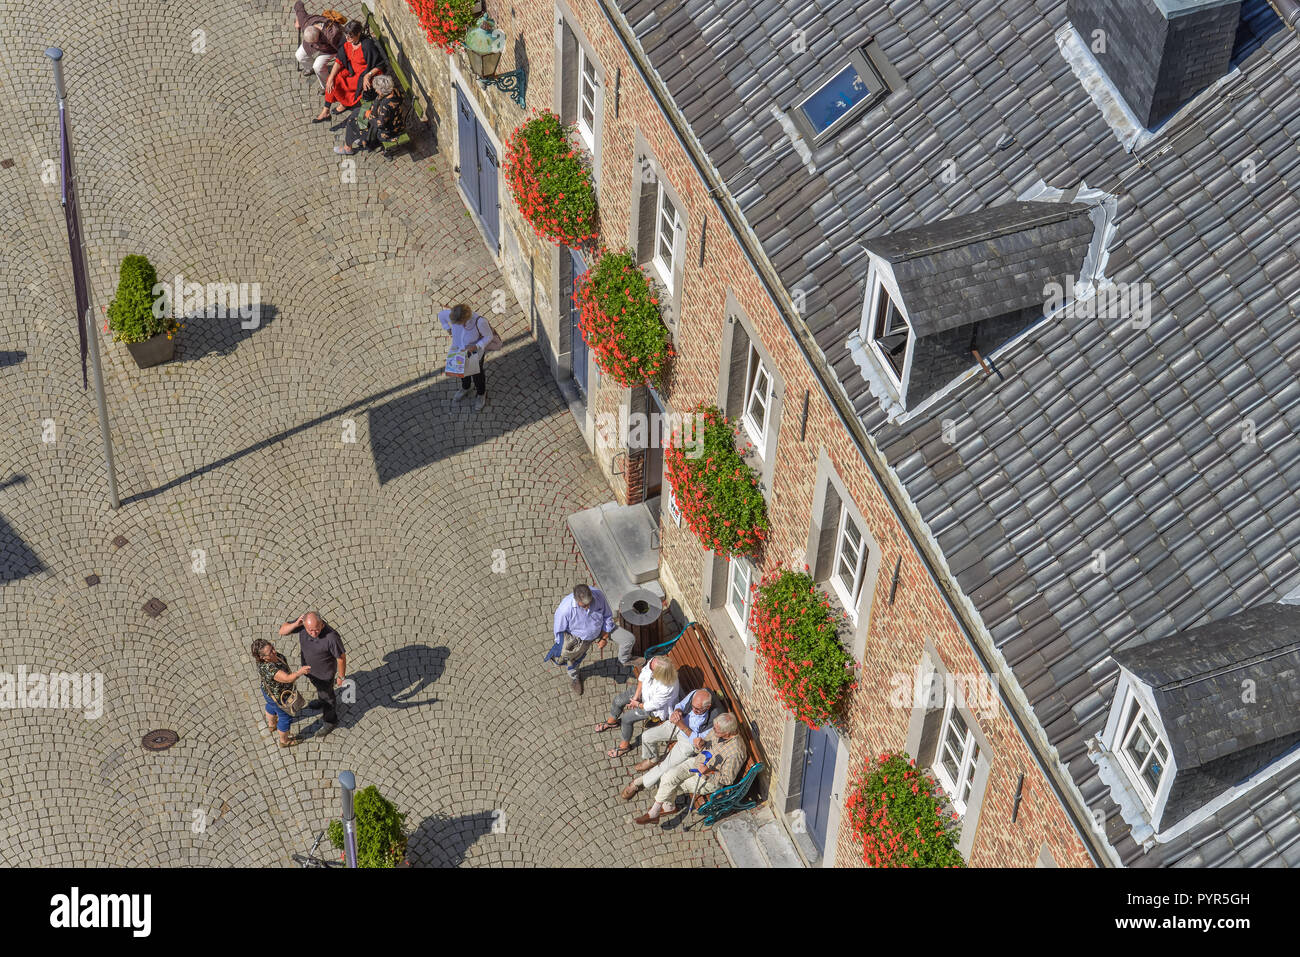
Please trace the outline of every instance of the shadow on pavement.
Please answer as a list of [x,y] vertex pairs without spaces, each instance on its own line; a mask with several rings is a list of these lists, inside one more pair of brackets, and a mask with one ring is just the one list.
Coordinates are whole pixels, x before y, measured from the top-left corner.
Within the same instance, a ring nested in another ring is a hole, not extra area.
[[215,310],[192,313],[181,320],[183,327],[178,339],[175,361],[192,361],[211,355],[228,356],[234,353],[240,344],[266,327],[278,317],[278,309],[270,304],[256,303],[257,313],[245,320],[238,313],[221,317],[215,315]]
[[[445,375],[434,375],[440,382],[370,409],[368,429],[377,476],[381,486],[409,472],[435,463],[480,440],[474,433],[488,431],[484,439],[530,425],[567,410],[561,394],[548,373],[541,375],[539,353],[531,347],[490,353],[485,366],[487,405],[482,412],[472,412],[469,401],[452,403],[460,384]],[[541,383],[540,389],[529,383]]]
[[439,699],[431,694],[422,698],[440,678],[451,652],[444,646],[408,645],[385,654],[384,663],[376,668],[360,671],[349,671],[348,676],[356,681],[356,701],[339,705],[340,725],[344,728],[354,727],[369,711],[376,708],[395,709],[415,708],[436,703]]
[[25,360],[27,356],[27,352],[20,350],[15,351],[0,351],[0,369],[19,364]]
[[410,837],[408,844],[408,858],[415,867],[457,867],[464,863],[468,850],[480,837],[493,832],[494,825],[500,830],[505,824],[504,814],[496,811],[485,811],[457,817],[436,814],[424,819]]
[[[32,549],[12,527],[4,517],[0,515],[0,584],[7,584],[46,570],[46,567]],[[26,475],[16,474],[1,485],[0,489],[23,484],[28,480]]]

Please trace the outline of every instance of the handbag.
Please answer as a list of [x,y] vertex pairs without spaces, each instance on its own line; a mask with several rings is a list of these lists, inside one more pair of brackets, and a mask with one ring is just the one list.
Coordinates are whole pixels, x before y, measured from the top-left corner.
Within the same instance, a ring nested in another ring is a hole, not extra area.
[[[483,349],[484,352],[502,348],[503,342],[499,334],[495,330],[491,330],[493,334],[490,340]],[[476,327],[481,334],[481,327],[477,324],[484,318],[481,316],[476,316]]]
[[294,686],[288,686],[277,694],[275,704],[292,717],[297,717],[305,708],[306,703],[303,695]]

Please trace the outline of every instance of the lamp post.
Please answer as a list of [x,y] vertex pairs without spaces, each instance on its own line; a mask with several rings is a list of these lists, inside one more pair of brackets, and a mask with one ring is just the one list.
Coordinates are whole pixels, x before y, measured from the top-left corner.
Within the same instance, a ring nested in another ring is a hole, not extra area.
[[356,784],[353,772],[343,770],[338,777],[340,787],[341,807],[345,838],[344,838],[346,862],[348,868],[357,868],[357,836],[353,800]]
[[519,69],[503,73],[497,72],[506,41],[505,33],[497,29],[491,17],[482,17],[476,26],[468,31],[463,41],[472,71],[476,76],[484,89],[491,85],[509,94],[521,108],[526,108],[525,99],[527,80],[526,71]]

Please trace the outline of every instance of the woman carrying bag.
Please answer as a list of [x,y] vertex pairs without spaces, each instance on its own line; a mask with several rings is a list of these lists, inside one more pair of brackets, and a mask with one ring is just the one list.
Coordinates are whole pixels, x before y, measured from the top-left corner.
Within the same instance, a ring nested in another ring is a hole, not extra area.
[[487,351],[501,348],[502,342],[485,317],[474,314],[468,305],[459,304],[449,309],[439,310],[438,317],[443,328],[452,334],[452,343],[446,369],[447,374],[461,376],[461,388],[453,401],[460,402],[469,398],[471,381],[475,387],[476,395],[472,407],[476,413],[483,409],[486,403],[485,388],[485,356]]
[[293,685],[296,679],[308,673],[311,667],[306,665],[293,672],[288,672],[286,659],[276,651],[272,643],[264,638],[253,642],[251,650],[257,667],[266,705],[265,709],[268,729],[278,730],[280,747],[290,747],[299,743],[299,738],[288,734],[291,721],[301,713],[305,706],[305,700]]

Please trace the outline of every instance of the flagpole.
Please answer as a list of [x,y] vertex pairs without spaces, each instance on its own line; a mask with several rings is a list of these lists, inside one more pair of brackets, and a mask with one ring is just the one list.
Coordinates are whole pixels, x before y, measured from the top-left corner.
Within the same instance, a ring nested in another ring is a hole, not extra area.
[[[120,507],[114,459],[98,345],[99,329],[89,302],[90,295],[88,278],[85,274],[84,244],[80,218],[79,202],[75,201],[75,185],[72,180],[71,141],[67,128],[65,92],[62,64],[63,50],[52,46],[44,52],[52,62],[59,115],[61,147],[65,154],[61,157],[61,175],[64,179],[61,191],[61,203],[68,218],[70,247],[75,284],[79,284],[84,292],[85,310],[80,319],[95,390],[99,422],[107,472],[110,504],[114,510]],[[74,199],[69,209],[69,196]]]

